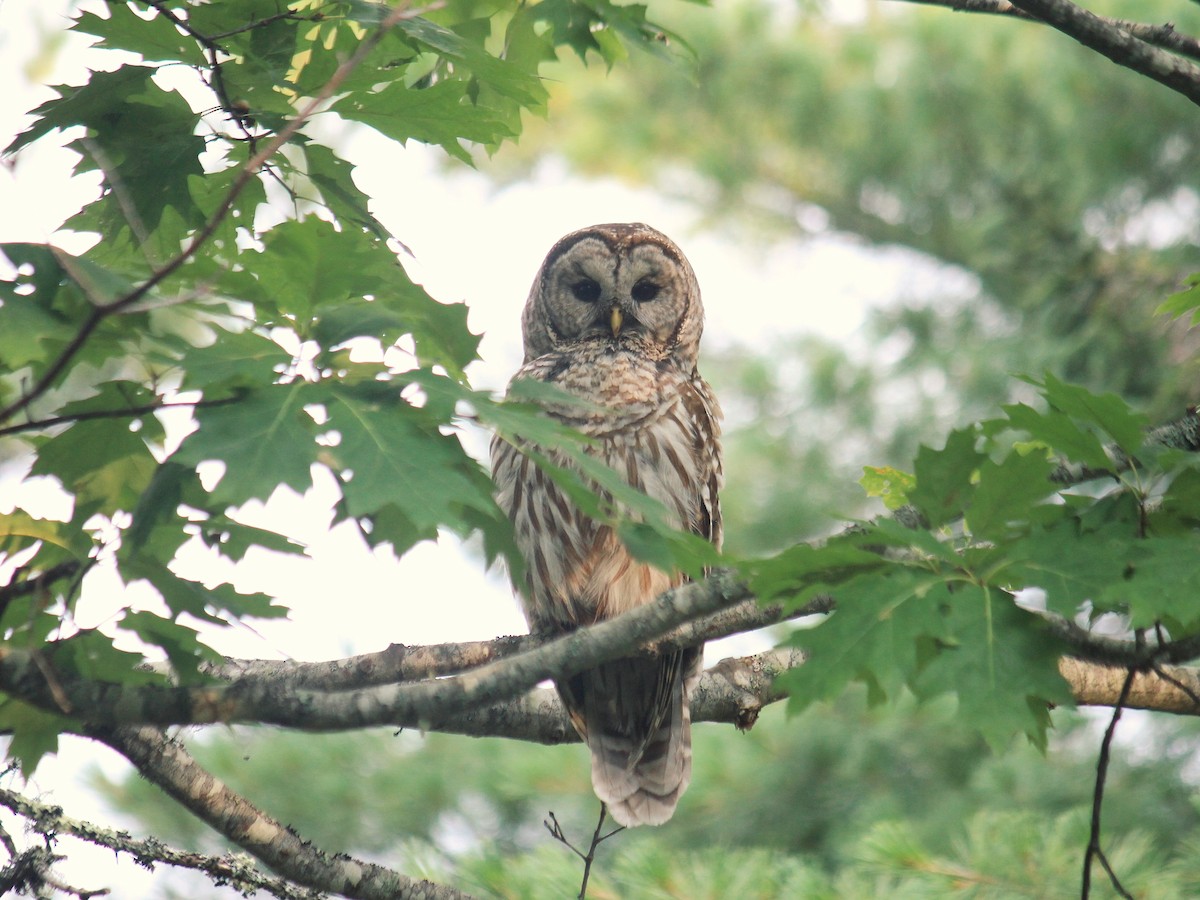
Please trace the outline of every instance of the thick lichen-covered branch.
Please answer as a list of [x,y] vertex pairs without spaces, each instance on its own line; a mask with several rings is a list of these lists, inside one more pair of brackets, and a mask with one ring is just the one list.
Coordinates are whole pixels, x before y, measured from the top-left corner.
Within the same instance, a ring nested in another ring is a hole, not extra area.
[[229,854],[216,856],[175,848],[155,838],[138,839],[126,832],[103,827],[67,816],[62,807],[37,801],[14,791],[0,788],[0,804],[25,820],[30,829],[52,841],[63,835],[68,835],[130,857],[143,867],[151,869],[160,864],[204,872],[218,885],[225,884],[245,893],[261,890],[285,900],[302,900],[322,896],[315,891],[299,887],[282,878],[267,875],[257,869],[250,859]]
[[183,745],[153,727],[130,728],[94,728],[89,734],[123,754],[147,778],[225,837],[245,849],[281,875],[297,883],[347,897],[371,900],[462,900],[468,896],[451,887],[409,877],[382,866],[317,848],[291,829],[257,809],[197,763]]
[[626,655],[632,648],[657,640],[683,624],[750,599],[746,587],[726,573],[703,582],[685,585],[668,592],[654,602],[619,617],[564,636],[529,650],[447,678],[334,692],[299,689],[291,685],[247,678],[231,683],[199,686],[127,685],[68,677],[54,672],[37,654],[9,646],[0,648],[0,689],[32,704],[92,725],[155,725],[254,722],[317,730],[337,730],[379,725],[436,728],[440,722],[467,709],[515,697],[546,679],[565,676]]

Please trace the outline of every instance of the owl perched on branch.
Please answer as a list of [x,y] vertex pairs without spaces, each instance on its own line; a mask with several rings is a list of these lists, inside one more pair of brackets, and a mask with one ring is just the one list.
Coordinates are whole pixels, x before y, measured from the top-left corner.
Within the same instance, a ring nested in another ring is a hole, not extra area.
[[[570,233],[553,246],[537,274],[522,317],[525,362],[513,378],[550,383],[581,400],[580,405],[546,404],[547,412],[594,439],[586,450],[620,474],[630,485],[663,504],[677,525],[721,546],[721,518],[718,496],[722,478],[719,405],[696,368],[704,314],[695,273],[679,248],[663,234],[643,224],[603,224]],[[559,681],[556,686],[577,731],[590,748],[594,791],[621,825],[661,824],[670,818],[691,777],[690,694],[700,674],[701,646],[617,660]],[[511,518],[527,570],[517,588],[531,630],[554,634],[604,620],[649,602],[685,578],[634,559],[610,527],[587,517],[519,448],[497,436],[491,450],[498,502]],[[569,467],[568,458],[550,451],[552,461]]]

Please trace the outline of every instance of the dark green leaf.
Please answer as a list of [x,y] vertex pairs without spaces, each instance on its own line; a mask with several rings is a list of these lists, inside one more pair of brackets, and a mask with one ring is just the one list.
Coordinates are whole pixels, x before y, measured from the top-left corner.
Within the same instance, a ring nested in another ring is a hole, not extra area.
[[205,66],[207,61],[198,43],[183,33],[160,11],[148,20],[136,14],[131,6],[108,3],[105,7],[109,18],[103,18],[91,12],[82,12],[75,21],[74,30],[101,37],[100,47],[104,49],[123,50],[138,54],[148,61],[178,61],[190,66]]
[[1096,427],[1113,439],[1127,455],[1134,456],[1141,447],[1147,423],[1146,417],[1136,412],[1122,399],[1113,393],[1095,394],[1082,387],[1061,381],[1051,373],[1047,373],[1042,383],[1029,379],[1030,383],[1041,387],[1044,397],[1052,407],[1083,422]]
[[914,569],[893,566],[881,572],[865,571],[837,586],[837,609],[816,627],[794,631],[787,643],[804,648],[809,657],[805,664],[779,679],[790,695],[789,709],[800,709],[817,700],[835,700],[852,681],[865,682],[875,703],[896,696],[897,691],[915,678],[920,664],[919,645],[932,640],[951,640],[943,608],[949,594],[941,577]]
[[952,431],[948,437],[944,449],[938,451],[922,446],[918,452],[914,466],[916,485],[909,494],[912,503],[922,511],[931,527],[935,528],[961,515],[970,501],[972,490],[971,480],[976,470],[986,457],[976,449],[977,433],[973,428]]
[[9,371],[14,371],[29,363],[41,362],[49,358],[52,346],[64,344],[74,335],[74,329],[59,316],[49,311],[43,304],[51,298],[36,295],[28,296],[14,293],[9,289],[10,283],[0,281],[0,366]]
[[31,777],[43,756],[58,752],[58,734],[70,727],[71,721],[61,716],[39,710],[12,697],[0,695],[0,731],[11,733],[12,737],[5,750],[6,758],[17,761],[25,778]]
[[739,569],[755,596],[763,603],[787,600],[791,606],[799,606],[816,594],[833,591],[840,585],[862,574],[883,569],[888,564],[879,554],[862,549],[854,541],[840,538],[832,540],[821,546],[797,545],[767,559],[753,560],[743,564]]
[[225,471],[213,491],[213,502],[234,505],[252,498],[265,499],[282,484],[302,493],[312,485],[310,466],[316,462],[319,448],[315,442],[317,429],[312,418],[303,408],[307,401],[303,381],[289,384],[269,385],[246,393],[233,403],[196,409],[198,429],[185,439],[171,459],[194,466],[209,459],[225,462]]
[[385,240],[392,236],[376,219],[369,210],[370,198],[359,189],[353,179],[354,166],[344,160],[324,145],[310,142],[303,145],[308,177],[321,193],[321,197],[327,207],[344,226],[351,224],[367,230],[378,239]]
[[181,387],[185,390],[199,389],[204,391],[207,399],[215,399],[235,390],[271,384],[285,371],[292,361],[292,356],[268,336],[253,330],[239,332],[222,332],[217,340],[208,346],[189,348],[178,362],[183,378]]
[[340,433],[342,439],[326,452],[339,469],[351,473],[343,489],[349,513],[356,516],[374,514],[387,504],[394,504],[419,530],[445,524],[461,532],[461,507],[490,511],[495,509],[490,482],[456,439],[445,435],[419,410],[408,405],[389,389],[381,398],[375,386],[330,385],[325,403],[329,414],[328,427]]
[[163,681],[162,676],[142,668],[147,661],[142,654],[118,649],[113,644],[112,638],[96,629],[84,629],[68,638],[54,642],[51,647],[53,664],[57,670],[91,681],[104,681],[123,684],[145,684]]
[[387,137],[405,144],[412,139],[442,147],[451,155],[469,164],[473,161],[460,141],[470,141],[490,145],[514,134],[510,126],[493,111],[473,105],[466,96],[466,82],[447,80],[422,89],[409,88],[396,82],[371,95],[350,95],[335,103],[332,108],[345,118],[362,122],[378,130]]
[[1002,407],[1012,428],[1027,432],[1030,436],[1066,459],[1077,462],[1097,470],[1109,469],[1112,464],[1095,432],[1082,427],[1071,417],[1062,412],[1052,409],[1042,413],[1024,404],[1016,404]]
[[1036,451],[1024,455],[1014,450],[999,464],[985,459],[978,468],[978,481],[965,516],[967,525],[975,537],[986,539],[1000,539],[1008,535],[1010,523],[1028,520],[1031,508],[1056,492],[1049,476],[1055,467],[1043,454]]
[[229,624],[218,613],[227,612],[236,617],[275,618],[287,615],[287,609],[273,604],[273,599],[261,593],[241,594],[227,584],[220,584],[210,587],[180,577],[165,565],[142,556],[127,561],[122,571],[130,578],[145,580],[159,593],[174,617],[186,613],[200,620],[221,625]]
[[198,224],[201,218],[188,189],[188,176],[202,174],[199,156],[204,150],[204,139],[193,133],[197,117],[179,93],[163,91],[152,80],[155,68],[127,64],[114,72],[93,72],[88,83],[81,87],[59,87],[61,98],[47,102],[34,111],[36,122],[7,147],[11,153],[49,132],[79,125],[89,130],[87,139],[73,143],[83,157],[79,170],[102,170],[107,184],[122,199],[109,201],[130,206],[121,213],[134,234],[155,231],[167,208],[173,208],[185,221]]
[[146,611],[129,611],[122,616],[119,625],[122,629],[131,632],[147,644],[161,648],[166,654],[172,668],[172,676],[184,684],[193,684],[209,680],[199,672],[201,663],[219,663],[222,659],[221,654],[199,641],[196,629]]
[[941,609],[947,629],[945,637],[927,644],[928,659],[913,685],[918,696],[928,697],[943,693],[957,694],[959,722],[978,730],[997,751],[1008,747],[1014,733],[1025,733],[1035,745],[1045,749],[1050,706],[1073,707],[1074,701],[1068,685],[1058,671],[1058,662],[1064,649],[1031,613],[1017,607],[1009,594],[998,590],[964,584],[943,595]]
[[184,501],[185,493],[189,488],[194,492],[202,491],[194,468],[168,461],[158,466],[132,512],[132,521],[125,533],[120,550],[122,560],[136,554],[144,553],[164,564],[170,561],[188,536],[182,527],[184,523],[177,510]]

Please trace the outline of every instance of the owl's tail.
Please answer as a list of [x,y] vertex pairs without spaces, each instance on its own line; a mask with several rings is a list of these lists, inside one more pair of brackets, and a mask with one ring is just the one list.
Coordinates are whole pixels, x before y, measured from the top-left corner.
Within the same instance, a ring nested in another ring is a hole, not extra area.
[[574,722],[591,751],[593,788],[618,823],[625,826],[660,825],[670,819],[691,778],[692,758],[689,698],[700,672],[698,647],[654,657],[637,657],[611,662],[572,678],[559,687]]

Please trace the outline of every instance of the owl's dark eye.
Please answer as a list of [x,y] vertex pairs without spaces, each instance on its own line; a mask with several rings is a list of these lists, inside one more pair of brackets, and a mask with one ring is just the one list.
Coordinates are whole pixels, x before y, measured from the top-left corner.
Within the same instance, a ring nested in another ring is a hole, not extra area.
[[586,303],[594,303],[600,298],[601,290],[599,283],[592,279],[588,278],[584,278],[571,285],[571,290],[576,299]]
[[634,284],[631,295],[634,300],[640,303],[651,301],[657,297],[661,289],[660,285],[649,279],[643,279]]

